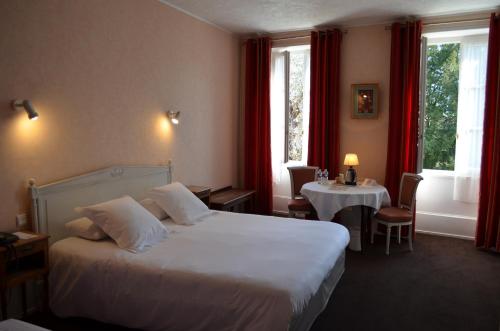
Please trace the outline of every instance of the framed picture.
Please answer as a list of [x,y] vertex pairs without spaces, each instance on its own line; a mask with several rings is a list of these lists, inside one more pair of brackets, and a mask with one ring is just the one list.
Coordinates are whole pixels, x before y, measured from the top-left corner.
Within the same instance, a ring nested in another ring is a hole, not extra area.
[[352,84],[352,95],[353,101],[352,118],[357,119],[376,119],[378,116],[378,84]]

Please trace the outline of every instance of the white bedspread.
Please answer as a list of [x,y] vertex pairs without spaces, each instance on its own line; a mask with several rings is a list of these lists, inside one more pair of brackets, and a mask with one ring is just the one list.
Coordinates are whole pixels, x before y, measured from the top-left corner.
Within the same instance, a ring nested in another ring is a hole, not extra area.
[[343,226],[328,222],[296,220],[272,217],[218,212],[193,226],[167,225],[171,233],[166,240],[144,253],[135,254],[120,249],[111,241],[94,242],[78,238],[68,238],[55,243],[50,250],[50,304],[53,311],[60,317],[81,316],[138,329],[151,330],[286,330],[293,314],[300,313],[317,290],[349,242],[349,233]]
[[23,321],[18,320],[14,319],[9,319],[0,322],[0,331],[50,331],[50,330],[36,326],[37,325],[30,324]]

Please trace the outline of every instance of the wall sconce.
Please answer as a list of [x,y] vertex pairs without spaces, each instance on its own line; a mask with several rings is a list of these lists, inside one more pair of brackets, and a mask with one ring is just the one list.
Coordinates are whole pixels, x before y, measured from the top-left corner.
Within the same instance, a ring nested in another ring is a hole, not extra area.
[[175,112],[173,111],[168,111],[167,113],[167,117],[169,118],[172,123],[176,125],[179,124],[180,111]]
[[32,104],[29,100],[15,100],[12,102],[12,106],[14,110],[18,110],[18,108],[24,108],[28,116],[29,120],[37,120],[39,116]]

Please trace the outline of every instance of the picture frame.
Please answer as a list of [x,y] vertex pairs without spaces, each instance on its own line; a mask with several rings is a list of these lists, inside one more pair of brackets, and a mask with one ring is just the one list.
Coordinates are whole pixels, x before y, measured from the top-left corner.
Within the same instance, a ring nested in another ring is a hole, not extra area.
[[378,84],[371,83],[369,84],[352,84],[352,119],[378,119],[379,105]]

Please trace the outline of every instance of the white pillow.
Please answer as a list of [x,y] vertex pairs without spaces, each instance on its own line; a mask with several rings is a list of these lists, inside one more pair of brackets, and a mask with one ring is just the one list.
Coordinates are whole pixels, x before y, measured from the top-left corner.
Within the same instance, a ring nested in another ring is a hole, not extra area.
[[80,208],[76,208],[76,210],[94,222],[107,234],[114,240],[120,248],[136,253],[145,251],[157,243],[163,241],[167,236],[168,232],[165,226],[153,215],[145,209],[137,202],[129,196],[125,196],[120,198],[94,205]]
[[174,183],[152,189],[149,193],[149,195],[160,207],[166,211],[168,215],[172,218],[174,222],[178,224],[191,225],[195,223],[211,213],[207,206],[181,183],[175,182]]
[[71,235],[78,236],[85,239],[94,240],[101,240],[108,237],[106,233],[100,228],[96,224],[86,217],[81,217],[83,218],[76,219],[65,224],[65,228],[68,230]]
[[168,215],[153,199],[147,198],[142,200],[139,203],[147,210],[157,218],[157,219],[162,220],[168,218]]

